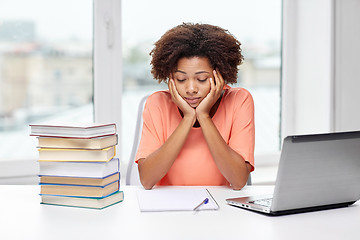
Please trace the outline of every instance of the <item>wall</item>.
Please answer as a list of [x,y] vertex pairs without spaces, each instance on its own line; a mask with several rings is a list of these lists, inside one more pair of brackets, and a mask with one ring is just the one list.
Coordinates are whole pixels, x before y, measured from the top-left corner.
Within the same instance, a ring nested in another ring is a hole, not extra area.
[[360,1],[356,0],[337,0],[335,3],[336,9],[335,14],[336,20],[335,31],[336,35],[335,40],[335,84],[334,91],[335,101],[334,105],[335,119],[334,125],[336,131],[360,130],[360,112],[359,110],[360,96],[359,92],[360,88],[360,63],[359,59],[360,53],[360,13]]
[[331,119],[332,114],[331,110],[332,94],[331,88],[333,79],[332,76],[332,46],[333,42],[332,33],[332,6],[331,1],[325,0],[319,0],[315,1],[307,0],[296,1],[288,0],[283,0],[283,6],[284,10],[283,15],[283,50],[282,95],[282,138],[295,134],[302,134],[320,132],[328,132],[332,130],[330,118]]
[[307,0],[296,1],[283,0],[283,53],[282,92],[282,138],[288,135],[339,131],[360,129],[360,111],[356,110],[356,103],[360,103],[360,96],[357,92],[360,87],[360,69],[357,65],[360,48],[360,30],[359,26],[360,16],[356,13],[360,12],[360,1],[354,0],[319,0],[315,1]]

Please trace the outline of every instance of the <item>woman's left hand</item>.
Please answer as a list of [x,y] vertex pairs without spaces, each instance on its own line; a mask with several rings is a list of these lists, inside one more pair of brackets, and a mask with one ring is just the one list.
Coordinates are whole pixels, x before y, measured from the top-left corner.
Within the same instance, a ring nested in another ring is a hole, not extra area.
[[220,98],[225,82],[223,78],[217,69],[217,71],[213,70],[213,74],[215,79],[210,78],[210,91],[208,94],[200,103],[196,108],[196,113],[198,119],[200,117],[198,116],[209,115],[211,109],[219,98]]

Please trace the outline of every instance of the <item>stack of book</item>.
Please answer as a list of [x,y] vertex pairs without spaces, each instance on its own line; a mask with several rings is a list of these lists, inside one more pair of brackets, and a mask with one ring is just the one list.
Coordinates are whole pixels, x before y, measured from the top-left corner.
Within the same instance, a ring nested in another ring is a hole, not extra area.
[[125,195],[119,189],[120,184],[119,159],[115,157],[116,153],[117,137],[115,124],[100,124],[92,123],[90,124],[76,124],[46,125],[34,124],[30,125],[31,129],[31,136],[36,136],[38,139],[39,161],[40,171],[39,175],[41,190],[41,203],[46,204],[79,207],[101,209],[122,201]]

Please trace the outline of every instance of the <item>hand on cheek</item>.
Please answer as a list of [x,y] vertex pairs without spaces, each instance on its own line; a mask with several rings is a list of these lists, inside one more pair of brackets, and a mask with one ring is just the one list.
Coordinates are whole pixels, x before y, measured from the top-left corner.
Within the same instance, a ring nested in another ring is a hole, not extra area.
[[221,75],[216,71],[215,70],[213,71],[214,77],[209,79],[210,83],[210,90],[206,97],[203,99],[196,109],[197,118],[201,115],[209,115],[211,109],[219,98],[220,98],[223,88],[225,84],[223,79]]
[[211,108],[214,104],[216,101],[216,99],[214,103],[213,94],[212,95],[213,90],[213,84],[214,86],[213,78],[210,78],[209,80],[210,86],[210,90],[208,94],[206,96],[200,103],[196,108],[196,113],[198,118],[199,114],[209,114]]
[[183,112],[184,116],[195,116],[195,109],[194,109],[182,98],[177,90],[175,83],[173,79],[170,79],[169,84],[168,82],[169,91],[172,97],[172,101],[177,105],[179,109]]

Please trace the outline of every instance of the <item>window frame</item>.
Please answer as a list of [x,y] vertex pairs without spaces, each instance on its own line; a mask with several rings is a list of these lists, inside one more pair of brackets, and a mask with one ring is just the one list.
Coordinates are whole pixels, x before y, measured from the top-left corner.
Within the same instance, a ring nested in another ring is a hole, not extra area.
[[115,122],[119,128],[121,121],[121,104],[122,82],[122,60],[121,37],[121,0],[94,0],[94,52],[93,56],[94,78],[94,118],[96,122]]

